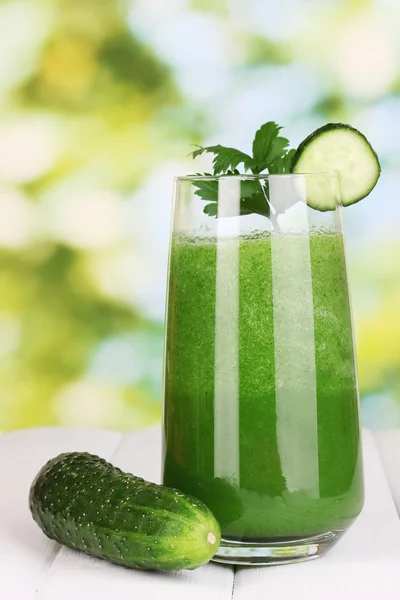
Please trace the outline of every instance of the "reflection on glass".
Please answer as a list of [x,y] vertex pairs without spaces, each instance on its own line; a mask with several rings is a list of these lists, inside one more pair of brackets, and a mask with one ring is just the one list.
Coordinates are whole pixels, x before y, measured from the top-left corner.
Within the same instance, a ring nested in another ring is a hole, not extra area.
[[214,477],[229,479],[236,484],[240,484],[239,433],[239,270],[240,232],[239,219],[229,218],[230,212],[237,214],[239,210],[240,182],[237,178],[221,177],[218,183],[219,196],[216,247],[215,336],[214,399]]
[[[348,528],[362,508],[363,494],[356,377],[340,210],[324,213],[310,209],[306,202],[308,185],[320,185],[337,196],[337,186],[334,176],[283,175],[254,178],[221,176],[218,180],[218,219],[202,214],[203,202],[195,195],[196,179],[177,179],[171,247],[166,340],[164,416],[165,442],[164,482],[202,499],[213,511],[221,525],[223,539],[216,560],[246,564],[261,564],[300,560],[322,554]],[[238,216],[243,183],[251,179],[262,186],[272,211],[269,219],[255,215]]]

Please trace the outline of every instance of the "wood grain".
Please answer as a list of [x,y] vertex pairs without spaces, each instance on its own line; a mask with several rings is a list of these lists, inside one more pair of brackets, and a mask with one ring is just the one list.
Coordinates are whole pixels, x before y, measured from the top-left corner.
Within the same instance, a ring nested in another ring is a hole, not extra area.
[[366,501],[361,515],[339,543],[322,559],[302,564],[282,566],[270,569],[262,568],[240,568],[236,571],[234,594],[235,600],[247,600],[251,598],[275,598],[303,600],[331,600],[357,598],[368,600],[383,598],[387,600],[398,598],[400,586],[400,523],[389,487],[373,437],[368,431],[364,436],[364,446]]
[[373,433],[381,458],[385,471],[399,515],[400,513],[400,429],[395,430],[375,431]]
[[381,597],[397,599],[400,587],[400,524],[394,499],[400,508],[400,431],[372,433],[366,432],[364,436],[364,451],[366,490],[366,504],[359,519],[334,549],[324,559],[307,563],[270,568],[238,568],[234,579],[234,569],[212,563],[197,570],[168,574],[144,572],[121,568],[62,547],[46,538],[31,518],[28,506],[29,487],[36,473],[48,459],[63,451],[81,450],[100,454],[121,468],[156,482],[160,481],[161,432],[159,428],[122,435],[116,432],[78,429],[57,428],[24,430],[0,435],[0,479],[2,486],[0,497],[0,600],[95,600],[158,598],[180,600],[257,600],[267,598],[309,600],[359,597],[368,600]]
[[[183,571],[171,574],[144,572],[118,567],[70,550],[66,548],[62,548],[54,561],[48,574],[41,586],[35,600],[72,600],[94,598],[98,600],[122,599],[169,598],[176,600],[231,600],[234,574],[233,569],[211,563],[194,571]],[[112,463],[122,469],[151,481],[161,482],[161,432],[158,428],[133,433],[124,436],[112,456]]]
[[31,517],[28,505],[29,489],[34,476],[46,461],[62,452],[75,450],[96,453],[109,458],[121,438],[121,433],[81,429],[56,428],[21,430],[5,434],[0,437],[0,480],[1,484],[0,505],[0,600],[31,600],[45,579],[60,550],[59,545],[45,537]]

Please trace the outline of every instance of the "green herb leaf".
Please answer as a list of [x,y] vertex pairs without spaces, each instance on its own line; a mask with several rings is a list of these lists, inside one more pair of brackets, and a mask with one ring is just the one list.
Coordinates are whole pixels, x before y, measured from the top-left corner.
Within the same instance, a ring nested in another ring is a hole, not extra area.
[[214,180],[198,180],[193,183],[198,188],[194,194],[198,196],[203,200],[208,201],[217,202],[218,198],[218,181]]
[[213,202],[209,204],[208,204],[203,208],[203,212],[209,216],[213,217],[217,217],[218,211],[218,204],[217,202]]
[[279,136],[279,133],[282,128],[273,122],[267,122],[256,132],[253,144],[253,172],[259,173],[267,169],[272,165],[274,161],[283,157],[286,153],[289,142],[286,138]]
[[270,213],[270,209],[269,204],[263,192],[259,192],[250,197],[241,199],[240,206],[240,215],[258,214],[269,218]]
[[[292,160],[295,150],[288,150],[289,140],[279,135],[282,128],[274,122],[267,122],[256,132],[253,144],[253,157],[239,150],[219,145],[204,147],[200,146],[190,154],[195,158],[205,153],[214,154],[213,163],[214,175],[239,175],[238,166],[243,165],[244,171],[251,170],[255,175],[267,170],[271,174],[279,174],[290,173]],[[269,217],[270,209],[268,198],[268,183],[257,179],[245,179],[241,181],[240,204],[239,215],[258,214]],[[218,180],[197,180],[193,184],[197,189],[195,193],[202,200],[210,202],[203,209],[204,213],[214,217],[218,217]]]
[[215,146],[203,147],[199,146],[198,149],[191,153],[192,157],[195,158],[204,153],[211,153],[215,155],[213,161],[214,175],[217,175],[221,173],[225,173],[229,170],[236,169],[238,165],[243,163],[245,171],[249,169],[253,159],[247,154],[236,149],[222,146],[220,144]]
[[284,156],[274,159],[270,165],[268,170],[270,174],[281,174],[290,173],[291,171],[292,160],[294,155],[297,151],[294,149],[290,149]]
[[[268,217],[270,213],[270,209],[267,198],[266,190],[263,186],[263,182],[257,179],[244,179],[241,183],[239,212],[233,216],[246,215],[255,213]],[[213,217],[218,217],[218,181],[214,180],[198,180],[193,182],[193,185],[197,187],[195,194],[205,201],[211,201],[203,209],[203,213]],[[234,174],[230,172],[227,175]]]

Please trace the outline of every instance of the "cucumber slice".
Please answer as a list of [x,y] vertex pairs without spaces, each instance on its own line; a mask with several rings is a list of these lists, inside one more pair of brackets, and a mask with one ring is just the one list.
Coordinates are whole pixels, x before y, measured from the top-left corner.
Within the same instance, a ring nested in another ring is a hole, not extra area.
[[[375,186],[379,178],[381,170],[377,155],[364,135],[350,125],[338,123],[330,123],[313,132],[299,146],[293,158],[292,173],[312,173],[337,172],[339,177],[341,192],[341,202],[343,206],[349,206],[359,201],[368,195]],[[307,182],[307,202],[311,207],[323,211],[335,209],[337,200],[336,195],[329,184],[322,182],[322,178],[310,178],[310,182]]]

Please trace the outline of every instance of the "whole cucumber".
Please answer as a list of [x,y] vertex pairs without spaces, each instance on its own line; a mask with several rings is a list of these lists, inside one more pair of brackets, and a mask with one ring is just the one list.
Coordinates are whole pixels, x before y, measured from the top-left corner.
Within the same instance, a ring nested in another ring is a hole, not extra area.
[[97,456],[86,453],[63,453],[48,462],[39,472],[32,484],[29,497],[31,511],[34,519],[46,535],[62,544],[123,566],[144,569],[172,570],[193,569],[207,563],[217,551],[220,541],[220,527],[212,513],[201,501],[176,490],[152,483],[124,472]]

